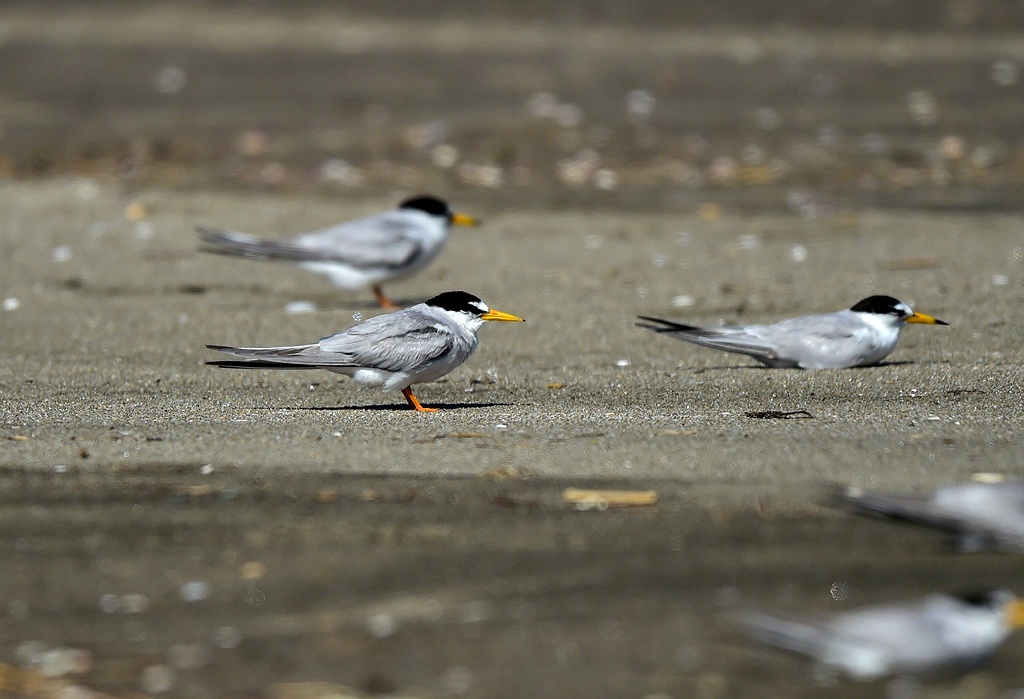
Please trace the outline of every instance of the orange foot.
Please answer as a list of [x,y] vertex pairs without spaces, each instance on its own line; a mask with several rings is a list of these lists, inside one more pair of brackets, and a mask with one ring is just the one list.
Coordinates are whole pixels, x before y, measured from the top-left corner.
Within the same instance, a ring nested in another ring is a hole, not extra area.
[[394,303],[385,296],[380,286],[375,284],[372,289],[376,299],[381,307],[388,310],[397,310],[402,307]]
[[411,387],[407,387],[401,391],[411,407],[415,410],[421,412],[437,412],[438,408],[432,408],[424,407],[418,400],[412,392]]

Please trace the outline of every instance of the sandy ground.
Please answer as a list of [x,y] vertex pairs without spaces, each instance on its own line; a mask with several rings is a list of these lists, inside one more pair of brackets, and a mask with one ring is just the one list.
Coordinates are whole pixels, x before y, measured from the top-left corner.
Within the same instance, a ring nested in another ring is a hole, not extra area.
[[[192,224],[201,221],[261,232],[295,232],[383,207],[384,199],[354,209],[314,197],[143,192],[147,227],[127,221],[117,192],[82,180],[5,186],[0,201],[9,218],[3,292],[21,306],[3,314],[3,463],[9,484],[4,520],[13,575],[7,595],[30,610],[4,633],[10,653],[30,637],[93,648],[99,685],[128,683],[172,646],[216,648],[216,629],[229,626],[246,639],[240,649],[220,649],[198,669],[179,669],[176,688],[185,695],[313,679],[428,696],[466,690],[478,696],[668,693],[683,696],[707,686],[711,696],[741,695],[770,680],[793,689],[807,678],[803,667],[747,651],[722,617],[731,604],[831,609],[833,585],[849,586],[848,604],[939,589],[1015,584],[1022,568],[1016,557],[952,557],[940,538],[878,523],[854,521],[820,506],[828,481],[914,491],[988,472],[1020,474],[1020,217],[866,212],[840,222],[804,222],[793,216],[674,216],[482,210],[483,228],[457,232],[435,268],[390,292],[409,303],[449,288],[466,288],[529,322],[485,327],[479,353],[447,379],[418,389],[423,402],[443,408],[432,416],[408,411],[401,396],[363,388],[330,374],[231,372],[204,367],[204,342],[276,344],[317,338],[376,311],[366,295],[345,297],[298,269],[197,254]],[[950,327],[911,326],[887,366],[859,370],[810,372],[761,369],[744,359],[684,345],[633,326],[637,312],[705,323],[763,320],[842,307],[874,291],[892,293],[950,322]],[[652,511],[573,513],[559,501],[563,487],[592,484],[657,490],[663,499]],[[100,596],[134,594],[153,600],[143,615],[109,616],[96,611]],[[182,603],[179,587],[192,579],[211,586],[210,600]],[[1023,679],[1010,663],[983,680],[1001,688]],[[811,419],[757,419],[750,412],[799,410]],[[295,315],[285,310],[295,300],[313,301],[321,311]],[[105,670],[104,660],[126,656],[131,666]],[[245,607],[253,588],[268,601]],[[691,296],[692,307],[672,307],[679,296]],[[512,673],[522,662],[544,670]],[[582,681],[571,668],[592,667]]]
[[[852,22],[739,28],[573,22],[583,59],[566,53],[536,7],[513,19],[491,11],[474,32],[452,19],[373,18],[364,8],[336,26],[318,10],[242,24],[229,4],[213,4],[186,22],[160,4],[124,18],[129,31],[106,33],[108,15],[72,7],[46,23],[30,5],[5,10],[0,106],[0,525],[0,662],[52,670],[40,648],[86,649],[84,672],[42,682],[35,694],[73,683],[111,695],[504,697],[1007,696],[1024,685],[1024,640],[1014,637],[982,671],[936,682],[830,686],[798,660],[750,645],[730,621],[739,608],[819,613],[946,589],[1019,586],[1024,567],[1015,555],[956,555],[939,535],[851,517],[824,504],[832,482],[916,492],[988,472],[1021,476],[1024,216],[1020,194],[1019,89],[987,80],[994,61],[1019,59],[1019,38],[1000,30],[1017,6],[986,11],[950,54],[946,24],[929,15],[918,35]],[[272,345],[315,340],[378,311],[369,294],[340,294],[318,278],[287,266],[197,253],[197,222],[278,237],[377,211],[418,189],[439,192],[485,225],[456,231],[434,267],[387,290],[406,304],[452,288],[469,291],[528,322],[484,327],[479,352],[448,378],[416,390],[435,415],[410,412],[400,394],[367,389],[329,373],[232,372],[204,367],[205,343]],[[816,372],[762,369],[747,359],[687,345],[635,327],[638,313],[698,324],[757,322],[846,307],[872,293],[892,294],[951,325],[910,327],[884,367]],[[561,500],[570,485],[651,489],[661,496],[655,507],[576,512]],[[582,125],[538,124],[522,106],[544,89],[580,103]],[[475,167],[445,169],[417,140],[441,113],[447,144]],[[623,121],[624,94],[651,85],[659,100],[653,123]],[[167,66],[188,69],[180,96],[152,89]],[[907,107],[907,92],[926,89],[938,108],[931,123]],[[769,104],[782,122],[769,133],[756,131],[749,115]],[[344,158],[343,183],[318,180],[324,158]],[[14,692],[29,675],[0,675],[0,695]],[[884,157],[861,143],[872,132],[890,144]],[[597,148],[613,180],[598,175],[586,148]],[[817,47],[789,61],[793,37]],[[315,312],[289,313],[296,300],[314,304]],[[782,420],[762,413],[806,411]],[[507,182],[495,188],[493,162]]]
[[[376,311],[368,294],[345,297],[315,277],[289,267],[202,255],[196,251],[195,220],[260,232],[298,232],[381,208],[388,202],[372,199],[360,208],[339,207],[323,199],[288,196],[143,193],[139,200],[149,213],[141,228],[125,220],[115,193],[83,182],[9,186],[0,195],[11,222],[5,265],[6,294],[22,304],[4,315],[5,424],[31,438],[7,445],[2,459],[11,465],[188,463],[320,473],[471,475],[509,466],[542,477],[670,478],[702,483],[733,482],[779,490],[816,479],[921,488],[981,471],[1013,472],[1017,467],[1020,259],[1023,242],[1020,217],[866,212],[842,221],[803,222],[792,216],[728,217],[711,222],[688,216],[482,211],[483,228],[456,231],[437,266],[389,291],[408,304],[452,288],[471,290],[496,307],[526,317],[527,324],[486,326],[477,355],[447,379],[418,389],[424,401],[448,409],[431,416],[409,413],[400,395],[366,389],[328,373],[217,372],[203,367],[204,343],[274,345],[316,340]],[[693,323],[750,322],[842,308],[872,293],[889,293],[949,322],[951,327],[910,326],[888,365],[861,371],[767,371],[744,358],[693,347],[634,327],[636,314],[654,314]],[[813,420],[751,419],[748,412],[808,410]],[[288,314],[287,306],[298,299],[318,304],[319,313]],[[449,433],[479,433],[475,439],[439,439]]]

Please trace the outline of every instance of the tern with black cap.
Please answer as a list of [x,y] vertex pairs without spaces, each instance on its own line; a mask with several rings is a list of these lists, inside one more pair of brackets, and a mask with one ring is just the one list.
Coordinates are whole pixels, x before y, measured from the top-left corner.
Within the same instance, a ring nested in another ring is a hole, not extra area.
[[927,494],[903,494],[865,491],[854,486],[837,493],[838,499],[858,513],[917,524],[950,533],[961,550],[976,551],[990,548],[1007,551],[1024,552],[1024,480],[1005,480],[994,482],[979,482],[945,486]]
[[761,613],[746,614],[741,620],[743,627],[753,638],[776,647],[810,657],[825,666],[856,680],[868,681],[891,675],[927,675],[969,670],[987,660],[1014,629],[1024,626],[1024,602],[1007,590],[987,590],[968,594],[937,593],[906,602],[868,606],[840,613],[823,620],[789,619]]
[[878,295],[864,299],[848,309],[832,313],[796,317],[773,324],[714,328],[701,328],[647,316],[639,316],[645,323],[637,323],[641,327],[682,340],[710,348],[747,355],[768,366],[813,369],[842,368],[876,365],[894,350],[906,323],[948,325],[934,317],[913,311],[908,305],[892,297]]
[[211,366],[246,369],[324,369],[349,376],[359,384],[401,391],[412,409],[422,412],[436,412],[436,408],[423,407],[412,391],[412,385],[436,380],[446,375],[466,361],[477,348],[479,330],[485,321],[524,321],[517,316],[491,309],[477,296],[461,291],[448,291],[408,308],[364,320],[343,331],[310,344],[263,348],[245,348],[215,345],[206,345],[212,349],[241,359],[206,362]]
[[446,202],[432,196],[418,196],[406,200],[396,209],[343,223],[318,231],[280,240],[261,239],[245,234],[202,226],[196,226],[206,252],[257,259],[289,261],[308,271],[325,276],[335,287],[355,291],[371,288],[379,304],[388,309],[399,308],[383,294],[382,284],[406,278],[420,271],[436,258],[446,242],[451,226],[478,226],[478,220],[468,215],[453,212]]

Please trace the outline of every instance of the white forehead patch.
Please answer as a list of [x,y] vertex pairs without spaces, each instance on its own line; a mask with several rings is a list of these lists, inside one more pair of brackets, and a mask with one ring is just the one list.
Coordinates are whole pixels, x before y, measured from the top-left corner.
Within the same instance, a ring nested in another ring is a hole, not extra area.
[[473,301],[468,304],[480,310],[480,314],[486,314],[490,310],[488,306],[482,301]]

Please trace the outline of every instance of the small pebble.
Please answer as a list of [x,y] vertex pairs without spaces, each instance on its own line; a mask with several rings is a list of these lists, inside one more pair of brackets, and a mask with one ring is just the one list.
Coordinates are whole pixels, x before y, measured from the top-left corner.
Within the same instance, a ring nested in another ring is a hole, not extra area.
[[236,647],[242,642],[242,634],[238,629],[232,626],[221,626],[216,629],[214,633],[214,641],[217,646],[222,649],[231,649]]
[[288,303],[285,307],[285,312],[292,315],[297,314],[303,314],[316,312],[317,308],[313,302],[309,301],[295,301]]
[[458,695],[467,693],[472,686],[473,677],[468,668],[461,666],[455,666],[447,669],[442,675],[440,679],[440,683],[445,693],[452,695]]
[[628,114],[637,117],[648,117],[653,113],[656,102],[656,99],[650,91],[645,89],[635,89],[628,92],[626,102]]
[[457,148],[450,144],[439,144],[432,149],[431,154],[431,160],[436,167],[447,168],[451,168],[458,162],[459,156],[459,152]]
[[114,594],[104,594],[100,596],[99,605],[101,610],[106,613],[112,613],[120,611],[121,607],[121,600],[119,596]]
[[391,614],[385,612],[381,612],[371,616],[367,621],[367,628],[371,635],[376,638],[382,638],[393,635],[398,627],[397,619]]
[[157,91],[163,94],[175,94],[184,88],[187,82],[187,74],[181,67],[174,65],[168,65],[159,71],[156,76],[155,81]]
[[78,185],[77,194],[80,199],[88,201],[96,198],[100,192],[100,188],[96,181],[91,179],[81,179]]
[[37,665],[47,649],[46,645],[39,641],[32,640],[21,643],[15,650],[15,657],[22,666]]
[[157,694],[165,692],[171,689],[174,684],[174,672],[169,666],[162,664],[155,664],[144,669],[140,678],[140,687],[144,693]]
[[201,642],[191,643],[174,644],[169,648],[167,656],[169,664],[178,669],[185,670],[201,668],[209,663],[212,655],[211,650],[207,645]]
[[179,594],[182,600],[186,602],[196,602],[204,600],[208,598],[210,594],[210,586],[205,582],[200,580],[185,582],[179,589]]
[[759,236],[752,234],[745,234],[740,237],[737,243],[737,247],[744,250],[750,250],[759,249],[761,242]]
[[243,579],[248,580],[256,580],[265,576],[267,572],[266,565],[259,561],[248,561],[242,565],[240,573]]
[[143,613],[149,609],[150,603],[148,596],[139,593],[131,593],[121,597],[121,607],[123,612],[129,614],[139,614]]
[[135,224],[134,231],[136,240],[141,241],[146,241],[151,239],[155,233],[155,228],[152,223],[145,221],[141,221]]
[[52,252],[52,258],[54,262],[61,263],[69,261],[73,255],[71,248],[68,246],[61,246],[56,248]]
[[618,177],[614,171],[606,168],[601,168],[596,170],[592,178],[594,185],[599,189],[607,191],[615,189],[618,183]]
[[135,200],[126,205],[124,212],[125,217],[130,221],[137,222],[145,218],[146,214],[146,207],[142,202]]

